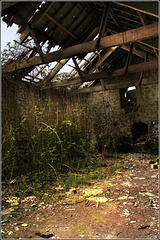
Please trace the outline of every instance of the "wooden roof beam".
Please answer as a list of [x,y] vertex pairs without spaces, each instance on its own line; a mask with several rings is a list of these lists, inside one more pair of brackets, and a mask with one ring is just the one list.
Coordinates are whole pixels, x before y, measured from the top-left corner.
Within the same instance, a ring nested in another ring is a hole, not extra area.
[[131,59],[133,51],[133,47],[134,45],[135,44],[131,43],[130,48],[127,59],[125,69],[125,73],[127,73],[128,69]]
[[158,2],[154,1],[156,2],[149,1],[151,2],[139,2],[135,1],[137,2],[113,2],[119,5],[133,9],[137,11],[139,11],[146,14],[159,18],[158,9]]
[[45,14],[48,18],[62,29],[69,35],[74,39],[78,41],[78,38],[75,36],[67,29],[60,24],[58,23],[60,22],[58,22],[52,17],[46,13]]
[[[138,42],[149,47],[153,48],[155,54],[157,58],[159,57],[157,52],[158,48],[158,41],[156,42],[152,39],[148,39],[148,40],[144,42],[145,41],[140,41]],[[141,21],[143,25],[144,26],[148,24],[148,22],[144,13],[142,13],[139,11],[137,11],[138,14]]]
[[[135,49],[134,47],[133,49],[133,54],[137,55],[138,56],[141,58],[145,59],[146,55],[143,51]],[[121,48],[127,51],[131,50],[130,49],[130,46],[126,44],[123,45],[119,47],[121,47]],[[149,55],[148,58],[149,61],[153,61],[157,59],[152,55]]]
[[[143,78],[144,74],[144,71],[142,71],[141,74],[139,82],[139,87],[142,83]],[[145,58],[144,62],[147,62],[148,58],[148,54],[146,54],[146,58]]]
[[83,81],[82,73],[79,67],[75,58],[76,57],[72,57],[73,62],[75,66],[79,76],[83,83]]
[[[139,83],[138,76],[139,78],[138,74],[133,74],[130,79],[129,81],[127,73],[126,75],[120,76],[119,76],[117,80],[117,77],[113,77],[114,83],[109,83],[105,81],[104,82],[105,89],[100,85],[87,88],[78,89],[71,92],[71,93],[75,94],[86,93],[90,93],[104,91],[117,89],[130,87],[131,86],[138,86],[138,81]],[[146,77],[142,83],[142,85],[147,85],[156,84],[158,83],[158,79],[148,80]]]
[[[20,62],[16,61],[5,68],[5,66],[2,70],[3,74],[5,72],[12,72],[16,70],[22,69],[43,64],[43,63],[48,63],[71,57],[80,55],[81,54],[92,52],[96,50],[96,40],[91,40],[93,41],[86,42],[72,46],[50,53],[44,54],[43,56],[44,62],[42,61],[41,57],[37,56],[33,57],[33,58],[21,61]],[[119,33],[108,36],[102,38],[100,42],[99,50],[105,48],[115,46],[119,46],[124,44],[138,41],[146,39],[157,36],[159,32],[158,26],[158,22],[153,24],[148,25],[135,29],[134,29]]]
[[123,26],[122,26],[118,17],[115,13],[113,9],[111,7],[110,10],[110,15],[112,18],[114,22],[118,27],[119,29],[123,30]]
[[[42,82],[42,84],[45,84],[52,80],[54,77],[60,70],[69,60],[69,57],[68,59],[62,60],[61,59],[60,63],[57,63],[57,64],[45,78]],[[89,36],[88,35],[84,42],[89,40],[94,32],[95,32],[97,28],[95,28]],[[69,76],[74,70],[74,69],[68,74]],[[82,59],[79,61],[79,64],[82,60]]]
[[[18,33],[22,32],[20,36],[20,42],[23,43],[28,36],[30,32],[29,28],[28,28],[27,24],[24,26],[20,26],[20,27],[17,32]],[[38,20],[33,25],[34,28],[37,26],[44,16],[45,13],[48,12],[51,7],[54,3],[55,2],[51,2],[51,3],[47,3],[47,9],[46,7],[45,11],[41,13],[41,11],[43,11],[43,9],[40,9],[39,13],[38,14],[40,13],[41,14]],[[48,5],[49,4],[49,7]],[[32,23],[32,20],[31,21]]]
[[51,72],[43,79],[41,83],[42,85],[45,84],[46,84],[51,81],[60,70],[69,60],[69,58],[67,59],[61,60],[59,64],[58,62],[55,67],[54,67],[52,71],[51,69]]
[[39,54],[43,62],[44,59],[43,58],[43,53],[38,41],[37,37],[34,31],[31,27],[29,23],[28,26],[31,34],[36,46],[37,50],[37,51]]
[[95,65],[96,66],[94,66],[90,69],[88,73],[90,74],[91,72],[92,74],[96,67],[97,69],[111,54],[118,48],[116,47],[112,47],[109,49],[108,50],[98,61]]
[[154,49],[159,50],[158,44],[158,40],[156,41],[153,39],[149,39],[145,41],[138,41],[138,43],[142,44],[150,48]]
[[[118,76],[124,75],[124,72],[125,68],[123,68],[119,69],[114,71],[114,70],[105,71],[91,74],[83,76],[83,82],[86,82],[94,80],[105,79],[112,81],[113,81],[113,77]],[[153,69],[158,69],[158,61],[151,61],[153,62],[148,62],[132,65],[128,66],[128,69],[127,74],[131,74],[140,72],[144,71],[155,70]],[[62,87],[77,84],[81,83],[81,79],[78,77],[75,78],[67,80],[65,80],[62,82],[56,82],[47,87],[42,87],[42,91],[44,89],[56,87]]]
[[112,3],[106,3],[102,18],[99,31],[99,35],[96,43],[96,48],[98,48],[100,43],[100,41],[105,31],[106,24],[109,16],[109,12],[111,4]]

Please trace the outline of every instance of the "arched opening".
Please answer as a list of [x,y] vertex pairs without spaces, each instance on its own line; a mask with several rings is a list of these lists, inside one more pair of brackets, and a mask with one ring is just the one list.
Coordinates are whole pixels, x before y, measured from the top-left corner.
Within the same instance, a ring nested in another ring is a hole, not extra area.
[[148,125],[142,122],[137,122],[132,125],[132,130],[133,142],[137,142],[136,141],[141,139],[142,140],[148,133]]
[[130,112],[135,111],[136,101],[136,88],[135,86],[131,86],[127,88],[121,88],[120,91],[120,104],[122,108],[124,108],[126,113]]
[[133,105],[136,101],[136,87],[134,86],[130,86],[132,87],[128,87],[124,95],[125,95],[127,102],[131,104],[132,103]]

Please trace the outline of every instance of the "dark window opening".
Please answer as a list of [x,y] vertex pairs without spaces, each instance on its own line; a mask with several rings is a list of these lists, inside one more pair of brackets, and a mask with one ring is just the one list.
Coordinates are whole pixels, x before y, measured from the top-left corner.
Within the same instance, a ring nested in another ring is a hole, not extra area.
[[125,88],[121,88],[120,91],[120,103],[122,109],[123,107],[126,111],[124,112],[130,112],[135,111],[136,101],[136,87],[134,86],[130,86],[132,87]]
[[133,124],[132,127],[132,132],[133,142],[141,141],[145,140],[146,136],[148,133],[148,125],[142,122],[137,122]]

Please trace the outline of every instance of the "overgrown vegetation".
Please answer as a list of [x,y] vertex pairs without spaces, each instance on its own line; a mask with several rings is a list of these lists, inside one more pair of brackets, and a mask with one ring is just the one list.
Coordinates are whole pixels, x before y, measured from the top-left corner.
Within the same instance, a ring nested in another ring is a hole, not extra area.
[[50,99],[43,100],[39,101],[37,105],[34,105],[33,99],[26,99],[26,106],[19,106],[14,95],[14,91],[12,91],[8,97],[8,99],[3,98],[2,119],[2,165],[3,177],[11,178],[22,174],[26,174],[31,171],[40,173],[42,171],[48,172],[47,171],[52,170],[54,176],[60,172],[77,171],[79,168],[86,167],[90,164],[96,162],[92,156],[94,151],[94,136],[92,126],[89,120],[86,106],[79,103],[77,103],[75,107],[71,106],[58,106]]
[[[109,163],[103,162],[103,156],[98,155],[97,140],[89,109],[86,103],[78,96],[74,97],[63,91],[52,91],[40,92],[38,87],[15,79],[10,82],[10,76],[3,76],[2,83],[2,180],[6,183],[8,187],[18,194],[21,190],[25,195],[30,194],[36,194],[41,195],[41,189],[46,189],[53,191],[52,187],[61,186],[67,191],[72,187],[76,187],[82,184],[90,184],[92,179],[109,176],[118,169],[122,167],[119,163]],[[8,44],[8,50],[4,51],[3,58],[3,64],[6,64],[7,54],[10,60],[18,59],[14,52],[15,48]],[[62,197],[63,193],[58,193],[57,198]],[[60,78],[65,77],[65,74],[60,76]],[[22,52],[19,54],[22,56]]]

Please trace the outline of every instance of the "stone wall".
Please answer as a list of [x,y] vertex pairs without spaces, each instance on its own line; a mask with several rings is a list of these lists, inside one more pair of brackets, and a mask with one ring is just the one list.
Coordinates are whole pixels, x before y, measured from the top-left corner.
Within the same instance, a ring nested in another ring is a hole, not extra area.
[[[134,146],[136,145],[138,141],[142,142],[147,139],[153,142],[156,138],[155,145],[156,143],[155,151],[157,151],[158,145],[157,139],[158,137],[158,86],[157,82],[158,76],[157,72],[145,73],[141,86],[136,82],[139,82],[139,78],[135,79],[136,91],[136,103],[126,106],[122,102],[122,95],[124,96],[124,91],[121,95],[122,90],[126,87],[123,82],[123,89],[121,89],[121,82],[118,89],[117,86],[111,90],[91,93],[87,94],[74,95],[70,96],[68,93],[51,89],[46,91],[40,91],[38,87],[29,85],[27,83],[20,81],[15,81],[11,78],[3,79],[2,84],[2,110],[7,109],[7,117],[13,115],[16,108],[20,107],[21,111],[21,115],[29,114],[28,110],[40,104],[43,108],[43,101],[46,99],[52,99],[58,108],[70,108],[78,102],[84,102],[88,104],[97,139],[97,147],[100,152],[107,148],[113,151],[132,151]],[[144,128],[144,132],[137,137],[135,142],[133,136],[139,128]],[[147,132],[145,131],[145,127],[147,127]],[[139,123],[145,125],[138,125]],[[126,88],[129,86],[127,83]]]
[[[101,145],[99,150],[103,150],[107,146],[115,149],[119,146],[120,150],[129,151],[136,145],[138,141],[143,142],[145,140],[153,140],[158,138],[158,84],[156,83],[158,78],[157,72],[152,72],[144,75],[144,79],[142,81],[142,85],[136,84],[136,103],[128,107],[122,107],[120,89],[116,89],[105,91],[98,92],[94,92],[88,95],[88,101],[91,108],[94,123],[97,135],[97,139]],[[135,128],[139,128],[141,132],[134,143],[133,132],[138,130]],[[156,146],[158,147],[157,139],[156,141]],[[148,128],[146,133],[145,128]]]

